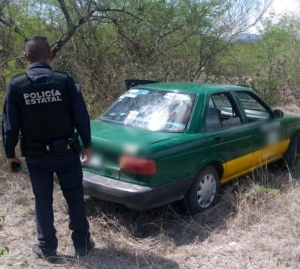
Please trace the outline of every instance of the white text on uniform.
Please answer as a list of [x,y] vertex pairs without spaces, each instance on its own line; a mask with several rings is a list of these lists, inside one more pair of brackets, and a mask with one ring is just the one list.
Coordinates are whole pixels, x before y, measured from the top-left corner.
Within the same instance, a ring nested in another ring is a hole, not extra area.
[[57,90],[51,89],[53,90],[45,91],[33,92],[29,93],[25,93],[23,94],[26,105],[32,105],[36,104],[49,103],[62,101],[61,96],[61,94],[59,90]]

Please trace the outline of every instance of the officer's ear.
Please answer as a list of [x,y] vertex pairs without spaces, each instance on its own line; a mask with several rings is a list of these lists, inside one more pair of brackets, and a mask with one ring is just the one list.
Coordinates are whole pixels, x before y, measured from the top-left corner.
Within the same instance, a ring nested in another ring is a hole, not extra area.
[[51,50],[49,53],[48,51],[48,59],[49,63],[52,61],[53,57]]
[[24,52],[24,57],[28,63],[29,62],[30,62],[29,56],[25,53],[27,52]]

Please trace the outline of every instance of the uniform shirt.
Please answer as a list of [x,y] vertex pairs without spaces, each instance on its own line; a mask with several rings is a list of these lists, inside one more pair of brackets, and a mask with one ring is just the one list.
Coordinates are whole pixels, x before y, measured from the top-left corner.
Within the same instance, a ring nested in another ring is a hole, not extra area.
[[[19,110],[14,91],[15,91],[11,81],[7,84],[6,95],[3,111],[2,132],[4,149],[7,158],[15,158],[15,148],[18,142],[20,127],[20,119]],[[79,86],[75,82],[71,75],[68,75],[67,86],[70,109],[74,122],[74,126],[79,134],[84,148],[89,148],[91,145],[91,141],[90,120]],[[50,81],[52,74],[52,69],[50,65],[46,63],[35,63],[28,66],[27,77],[33,82],[41,83]]]

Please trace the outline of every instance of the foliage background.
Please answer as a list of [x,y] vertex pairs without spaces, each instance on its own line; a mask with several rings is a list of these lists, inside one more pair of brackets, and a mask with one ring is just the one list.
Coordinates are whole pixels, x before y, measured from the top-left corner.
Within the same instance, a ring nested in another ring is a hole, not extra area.
[[[262,19],[272,0],[261,1],[251,0],[172,0],[168,1],[156,0],[118,0],[110,1],[94,0],[0,0],[0,97],[2,101],[5,93],[5,85],[13,75],[26,70],[27,65],[23,58],[23,39],[34,34],[47,35],[55,56],[52,64],[54,68],[68,71],[73,75],[82,89],[91,117],[97,117],[125,88],[124,80],[129,78],[150,79],[162,81],[195,81],[216,82],[250,86],[273,105],[297,104],[300,98],[298,89],[299,79],[299,62],[300,56],[298,31],[299,27],[299,18],[295,16],[284,16],[276,20],[274,18]],[[255,34],[249,34],[250,26],[252,30],[258,27]]]

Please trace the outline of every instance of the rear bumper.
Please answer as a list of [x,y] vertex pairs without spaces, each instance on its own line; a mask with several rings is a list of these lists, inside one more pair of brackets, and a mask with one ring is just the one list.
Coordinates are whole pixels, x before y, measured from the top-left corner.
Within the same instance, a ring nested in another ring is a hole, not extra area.
[[83,184],[85,193],[98,198],[102,200],[114,202],[121,204],[133,209],[142,210],[154,208],[182,199],[188,190],[192,183],[194,178],[193,176],[162,185],[163,186],[153,187],[143,186],[124,182],[88,172],[83,171]]

